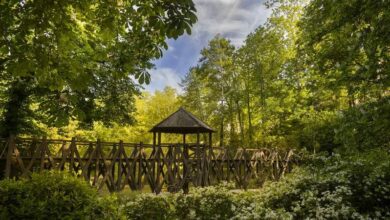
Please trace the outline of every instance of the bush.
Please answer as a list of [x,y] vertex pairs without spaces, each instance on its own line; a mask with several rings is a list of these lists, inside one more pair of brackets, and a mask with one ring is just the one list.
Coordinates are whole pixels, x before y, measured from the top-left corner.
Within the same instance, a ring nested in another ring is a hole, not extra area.
[[382,150],[372,151],[363,156],[346,156],[318,157],[307,167],[295,170],[292,175],[279,182],[269,184],[264,187],[257,199],[262,202],[264,208],[274,210],[283,210],[289,213],[296,219],[308,218],[323,219],[365,219],[369,218],[380,219],[386,219],[390,218],[390,156],[385,154]]
[[294,127],[293,137],[296,137],[299,147],[304,148],[311,152],[316,152],[325,151],[330,153],[334,151],[334,149],[340,147],[335,138],[335,130],[338,125],[340,115],[333,112],[326,111],[318,112],[313,110],[311,111],[307,111],[305,115],[295,120],[296,123]]
[[6,180],[0,181],[0,219],[103,219],[116,218],[117,212],[115,206],[115,196],[107,197],[99,197],[97,191],[89,186],[84,180],[78,179],[67,173],[50,171],[39,174],[32,174],[31,179],[13,180]]
[[378,101],[364,104],[351,108],[344,112],[336,132],[336,138],[345,148],[363,150],[381,147],[388,148],[390,147],[390,97],[385,97]]
[[187,195],[183,194],[179,194],[176,199],[176,211],[175,213],[178,219],[228,219],[233,217],[234,211],[234,200],[232,192],[229,189],[229,185],[222,184],[218,186],[214,186],[203,188],[199,188],[191,191],[191,193]]
[[146,219],[150,219],[163,220],[172,218],[173,210],[171,209],[170,198],[163,195],[141,194],[135,199],[131,201],[127,201],[123,208],[125,214],[128,219],[138,220]]

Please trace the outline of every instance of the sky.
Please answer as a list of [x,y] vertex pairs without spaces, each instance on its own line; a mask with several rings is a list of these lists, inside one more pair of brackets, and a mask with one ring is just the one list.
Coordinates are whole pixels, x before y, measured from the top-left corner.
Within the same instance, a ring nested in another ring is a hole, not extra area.
[[144,85],[145,90],[152,92],[158,90],[162,90],[167,86],[175,88],[181,93],[180,83],[190,68],[190,67],[195,66],[200,57],[200,52],[202,48],[206,47],[209,41],[218,34],[231,40],[232,44],[237,47],[240,47],[248,34],[255,30],[259,25],[263,24],[271,13],[271,9],[267,9],[264,5],[264,0],[194,0],[196,6],[198,21],[192,28],[192,35],[186,34],[175,40],[168,39],[168,50],[165,51],[162,58],[154,62],[155,67],[151,72],[151,83],[148,85]]

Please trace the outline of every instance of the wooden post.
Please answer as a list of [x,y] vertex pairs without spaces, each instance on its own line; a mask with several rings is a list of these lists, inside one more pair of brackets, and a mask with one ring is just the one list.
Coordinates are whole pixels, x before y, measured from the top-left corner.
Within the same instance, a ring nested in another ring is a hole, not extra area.
[[212,132],[209,132],[209,146],[212,147]]
[[122,156],[124,149],[123,145],[123,141],[121,140],[120,139],[119,145],[118,152],[119,150],[118,158],[119,156],[118,168],[118,172],[116,188],[119,192],[122,188],[122,183],[123,167],[123,163]]
[[190,176],[189,169],[189,152],[188,147],[186,144],[186,134],[183,134],[183,147],[184,145],[183,154],[184,158],[183,159],[183,175],[184,181],[183,190],[186,195],[189,191],[189,174]]
[[153,181],[153,186],[151,186],[153,192],[155,192],[156,184],[156,179],[158,178],[158,174],[156,178],[156,159],[155,155],[157,155],[156,146],[156,133],[154,130],[153,135],[153,141],[152,152],[150,156],[151,162],[152,173],[151,174]]
[[143,149],[144,151],[143,146],[143,142],[140,142],[139,146],[138,163],[138,179],[137,177],[138,182],[137,185],[137,189],[141,190],[142,188],[142,181],[143,171],[144,173],[143,168]]
[[[205,170],[206,170],[204,178],[204,184],[208,186],[209,185],[211,184],[209,176],[211,171],[210,170],[211,163],[212,151],[212,132],[209,132],[209,146],[205,146],[205,151],[204,149],[205,157]],[[208,153],[207,151],[208,149]]]
[[202,182],[202,175],[203,171],[202,162],[202,158],[200,145],[197,142],[196,147],[195,157],[196,159],[196,171],[197,175],[196,178],[196,182],[197,186],[200,186]]
[[14,151],[15,145],[15,138],[12,134],[9,138],[8,143],[8,151],[6,159],[6,167],[4,173],[5,171],[5,178],[9,178],[11,173],[12,157]]
[[161,144],[161,132],[158,132],[158,146],[162,145]]
[[153,148],[156,144],[156,132],[153,132]]

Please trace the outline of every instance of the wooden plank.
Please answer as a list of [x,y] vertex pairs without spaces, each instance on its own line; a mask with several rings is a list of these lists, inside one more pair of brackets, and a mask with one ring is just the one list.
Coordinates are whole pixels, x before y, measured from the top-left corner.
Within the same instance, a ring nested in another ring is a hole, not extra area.
[[6,159],[6,167],[4,172],[5,174],[5,178],[9,178],[11,173],[12,160],[12,156],[14,152],[15,144],[15,137],[11,135],[8,140],[8,145],[7,143],[8,149],[8,151]]
[[47,143],[47,139],[48,138],[44,137],[41,144],[40,149],[40,172],[43,172],[45,167],[44,168],[45,162],[45,146]]

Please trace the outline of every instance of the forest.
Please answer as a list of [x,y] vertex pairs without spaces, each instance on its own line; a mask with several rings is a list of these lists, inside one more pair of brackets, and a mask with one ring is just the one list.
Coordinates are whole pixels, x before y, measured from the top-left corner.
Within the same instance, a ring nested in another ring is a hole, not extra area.
[[[245,148],[272,149],[293,149],[300,153],[300,162],[287,174],[278,181],[267,180],[260,188],[245,190],[238,189],[233,182],[203,188],[192,187],[189,194],[180,193],[155,195],[149,193],[121,192],[110,194],[100,193],[78,178],[63,172],[45,172],[20,180],[7,179],[0,181],[0,219],[50,219],[54,218],[75,219],[342,219],[390,219],[390,0],[269,0],[262,3],[272,12],[266,21],[249,34],[241,46],[235,46],[230,39],[217,33],[201,51],[198,62],[187,71],[180,84],[180,90],[170,87],[154,92],[145,91],[143,87],[153,81],[150,71],[154,66],[153,61],[162,57],[168,48],[167,39],[176,39],[185,34],[191,34],[191,28],[197,23],[196,6],[192,0],[174,1],[50,1],[12,1],[0,1],[0,136],[5,139],[11,136],[62,139],[116,141],[152,143],[152,135],[148,130],[182,106],[215,129],[213,145],[233,149]],[[162,143],[181,142],[181,136],[165,135]],[[189,137],[189,142],[195,142],[195,137]]]

